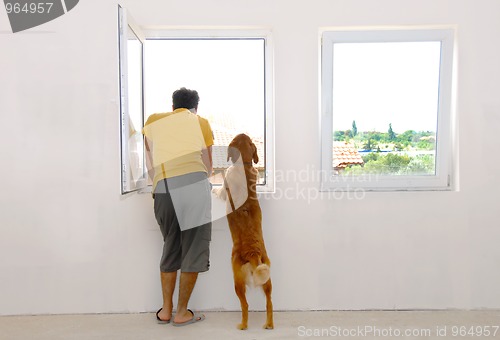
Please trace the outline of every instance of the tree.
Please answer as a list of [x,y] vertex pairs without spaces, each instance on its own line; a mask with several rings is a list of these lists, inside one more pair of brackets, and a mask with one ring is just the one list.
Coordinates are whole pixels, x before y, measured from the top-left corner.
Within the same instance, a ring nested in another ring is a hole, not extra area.
[[344,131],[338,130],[340,131],[335,131],[333,136],[333,140],[336,141],[344,141],[345,139],[345,135]]
[[388,153],[383,159],[383,163],[385,167],[387,173],[397,174],[406,171],[406,168],[411,161],[413,159],[407,155],[399,155]]
[[370,137],[371,139],[376,141],[379,142],[384,140],[384,134],[379,132],[374,131],[370,133]]
[[352,136],[354,137],[356,136],[358,132],[355,120],[353,120],[352,125]]
[[380,154],[379,153],[375,153],[371,152],[366,155],[362,156],[362,158],[365,164],[371,161],[377,161],[379,158]]
[[400,142],[407,145],[413,141],[414,139],[414,137],[417,133],[413,130],[408,130],[403,133],[398,135],[397,138]]
[[405,148],[403,146],[400,142],[396,142],[394,145],[394,149],[392,150],[397,151],[401,151]]
[[396,135],[393,130],[392,127],[392,123],[390,123],[389,126],[388,134],[390,142],[391,141],[392,141],[396,139]]
[[372,150],[374,146],[373,142],[371,137],[369,137],[365,144],[363,146],[364,149],[367,150]]
[[407,173],[415,175],[431,175],[435,173],[435,160],[434,155],[419,155],[413,158],[412,158],[410,162],[407,167]]

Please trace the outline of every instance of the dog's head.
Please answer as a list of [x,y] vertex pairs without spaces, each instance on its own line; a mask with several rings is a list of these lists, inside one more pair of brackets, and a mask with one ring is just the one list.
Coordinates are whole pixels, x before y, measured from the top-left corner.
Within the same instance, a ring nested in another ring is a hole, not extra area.
[[252,160],[256,164],[259,160],[256,146],[252,141],[250,137],[245,134],[237,134],[231,142],[228,147],[228,154],[227,161],[231,160],[235,164],[241,154],[243,164],[251,164]]

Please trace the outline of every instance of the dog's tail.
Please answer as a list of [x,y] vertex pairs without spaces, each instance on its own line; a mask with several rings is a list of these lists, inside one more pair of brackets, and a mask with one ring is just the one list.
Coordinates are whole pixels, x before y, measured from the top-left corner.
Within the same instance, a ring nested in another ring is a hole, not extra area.
[[247,284],[254,287],[261,286],[267,282],[270,278],[270,264],[262,262],[262,254],[259,252],[249,254],[248,258],[247,266],[248,264],[247,271]]
[[264,284],[269,280],[270,276],[270,267],[266,264],[260,264],[255,268],[253,272],[253,277],[254,283],[257,287]]

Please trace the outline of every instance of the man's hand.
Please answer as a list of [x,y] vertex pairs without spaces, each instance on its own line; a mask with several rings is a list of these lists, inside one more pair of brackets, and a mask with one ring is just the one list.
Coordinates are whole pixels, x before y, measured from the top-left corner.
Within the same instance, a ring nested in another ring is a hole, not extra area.
[[143,137],[145,138],[146,158],[146,166],[148,175],[151,181],[153,181],[154,177],[154,170],[152,156],[151,149],[152,151],[152,143],[147,137]]

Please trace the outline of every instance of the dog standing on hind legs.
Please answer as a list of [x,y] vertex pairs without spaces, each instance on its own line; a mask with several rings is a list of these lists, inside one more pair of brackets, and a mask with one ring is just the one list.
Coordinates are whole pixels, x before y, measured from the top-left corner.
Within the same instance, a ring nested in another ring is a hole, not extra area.
[[274,329],[273,314],[273,307],[271,298],[272,286],[270,275],[270,260],[267,254],[263,238],[262,227],[262,215],[256,192],[256,185],[258,173],[251,162],[258,163],[257,147],[246,134],[239,134],[233,139],[228,148],[228,159],[234,164],[226,170],[222,187],[213,189],[216,196],[226,201],[226,210],[228,223],[231,233],[233,244],[231,261],[234,278],[235,291],[240,301],[242,312],[242,320],[238,327],[241,331],[248,328],[248,303],[246,299],[246,286],[255,286],[262,287],[266,297],[266,322],[263,328]]

